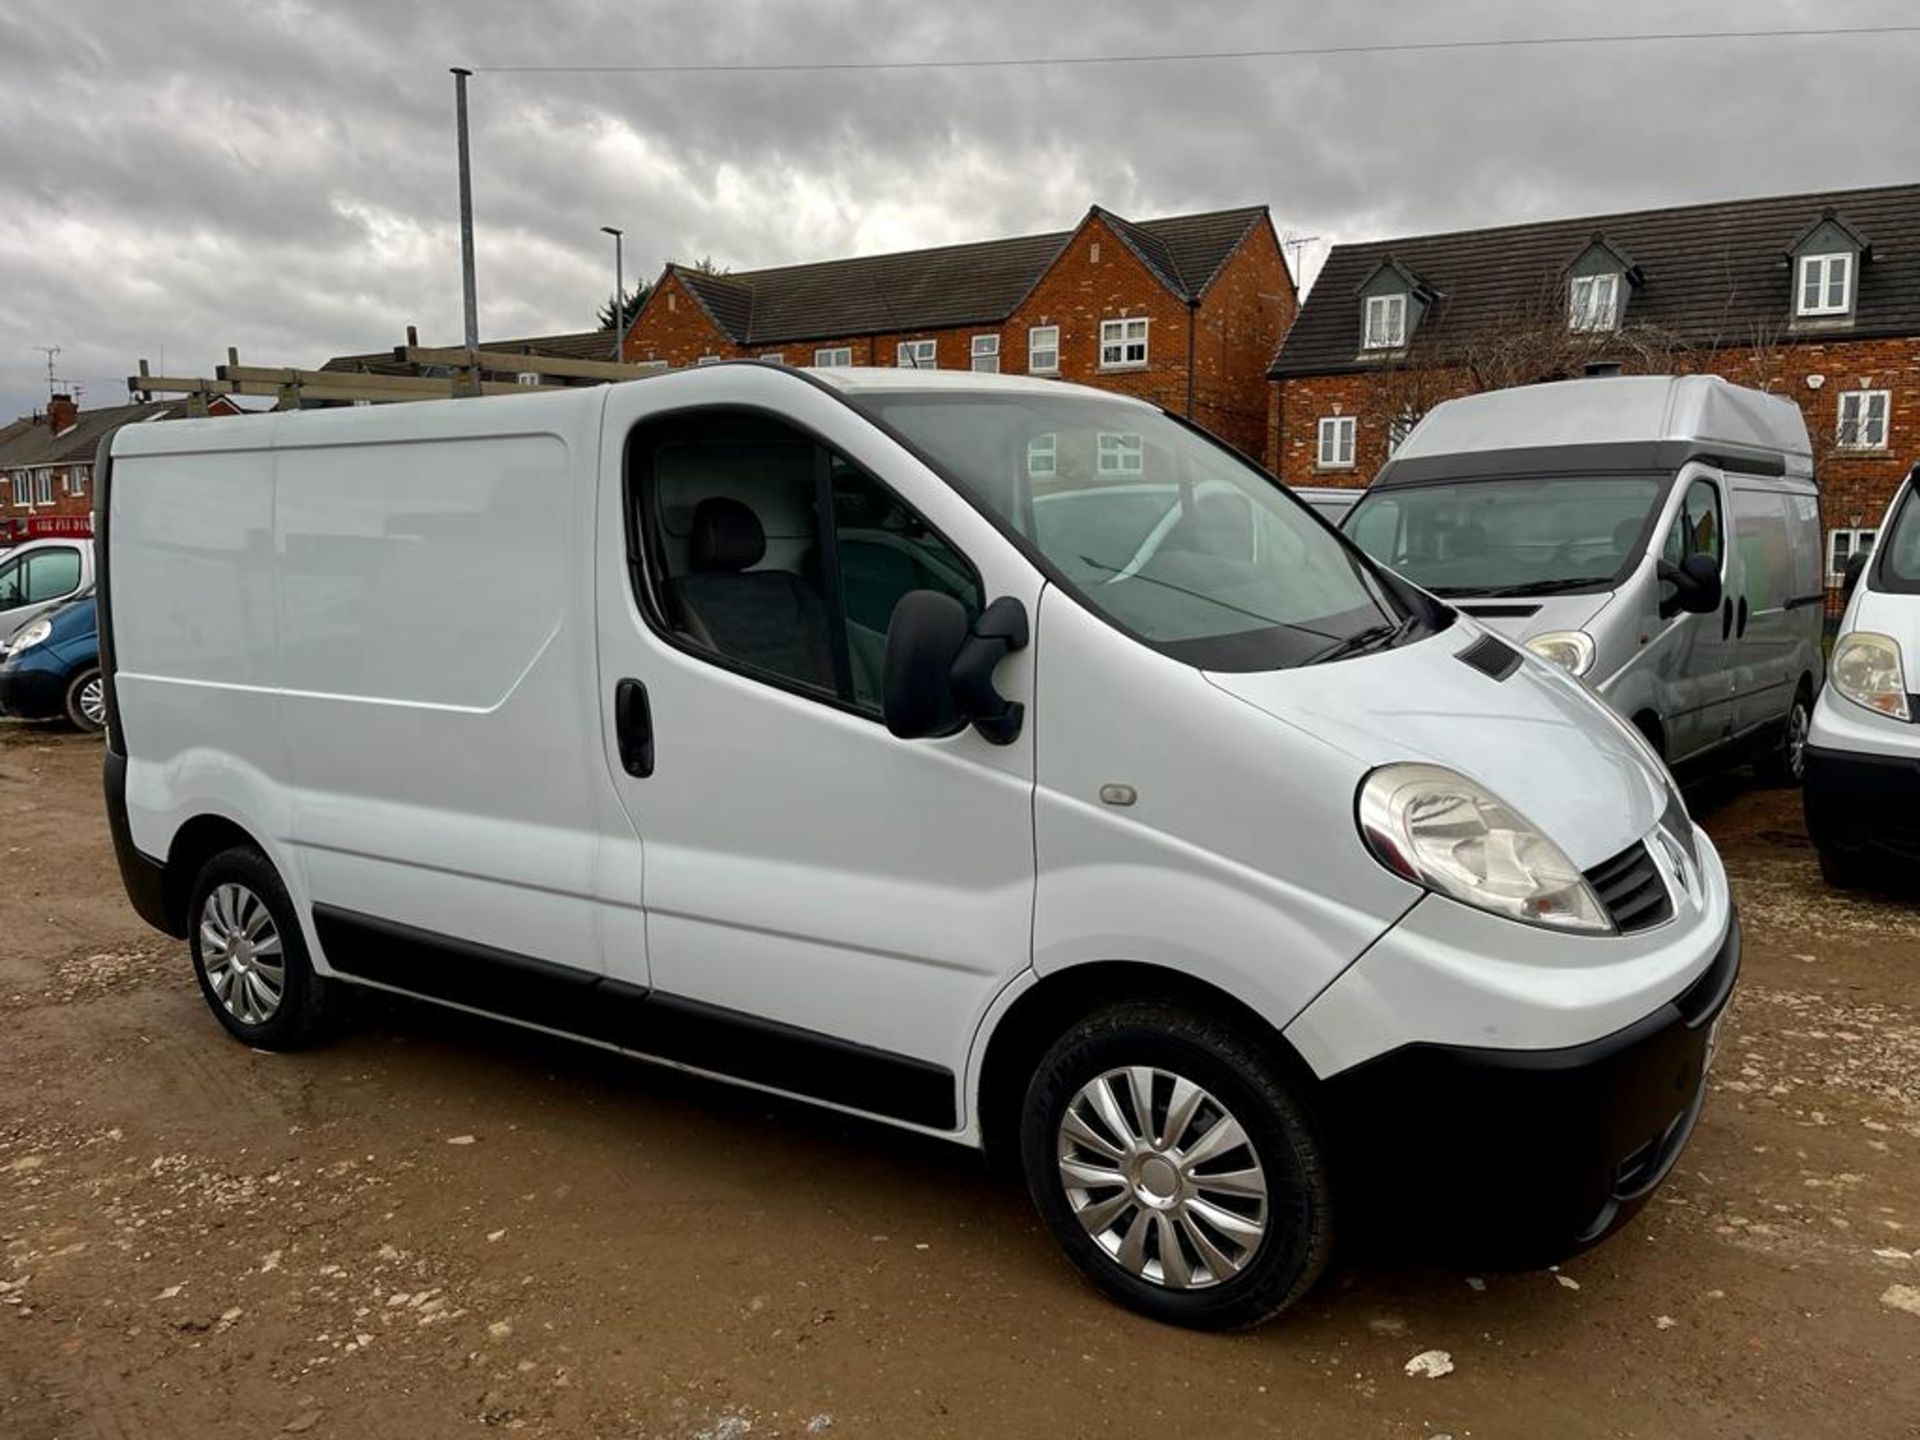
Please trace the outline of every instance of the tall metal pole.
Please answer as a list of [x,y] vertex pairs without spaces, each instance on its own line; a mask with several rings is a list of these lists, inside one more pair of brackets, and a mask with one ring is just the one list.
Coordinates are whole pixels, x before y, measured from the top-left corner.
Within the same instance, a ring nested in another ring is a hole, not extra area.
[[[472,72],[463,67],[451,67],[456,83],[456,110],[460,217],[462,250],[465,345],[469,353],[469,368],[477,366],[478,336],[476,282],[467,97],[467,81]],[[478,371],[474,368],[470,377],[477,393]]]
[[614,238],[616,258],[616,281],[612,353],[612,359],[618,361],[622,358],[624,334],[624,290],[622,244],[623,231],[617,227],[601,226],[601,230]]

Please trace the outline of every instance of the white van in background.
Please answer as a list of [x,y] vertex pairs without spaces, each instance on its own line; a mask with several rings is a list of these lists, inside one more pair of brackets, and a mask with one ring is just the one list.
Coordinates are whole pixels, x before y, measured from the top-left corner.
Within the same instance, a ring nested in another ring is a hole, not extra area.
[[1848,602],[1833,649],[1828,681],[1815,709],[1809,742],[1804,800],[1807,823],[1828,882],[1845,887],[1891,878],[1920,860],[1920,486],[1920,466],[1900,486],[1882,522],[1875,553],[1859,557],[1847,570]]
[[45,538],[25,542],[0,553],[0,652],[4,652],[11,637],[45,612],[80,594],[93,580],[93,544],[86,538]]
[[1379,568],[1239,455],[1141,401],[1026,377],[724,363],[612,386],[516,397],[124,427],[99,457],[100,628],[109,702],[108,807],[125,886],[143,917],[183,938],[214,1016],[246,1044],[287,1048],[316,1036],[344,985],[396,990],[1018,1157],[1037,1208],[1068,1255],[1105,1292],[1159,1319],[1210,1327],[1250,1325],[1294,1302],[1327,1264],[1336,1228],[1482,1260],[1544,1264],[1617,1230],[1674,1166],[1704,1102],[1712,1033],[1738,972],[1739,929],[1721,863],[1639,736],[1566,675]]
[[1491,392],[1444,402],[1417,423],[1344,522],[1344,529],[1376,560],[1582,678],[1641,730],[1672,766],[1696,767],[1754,761],[1770,779],[1799,782],[1811,709],[1823,677],[1824,588],[1819,507],[1805,422],[1793,402],[1709,376],[1592,378]]

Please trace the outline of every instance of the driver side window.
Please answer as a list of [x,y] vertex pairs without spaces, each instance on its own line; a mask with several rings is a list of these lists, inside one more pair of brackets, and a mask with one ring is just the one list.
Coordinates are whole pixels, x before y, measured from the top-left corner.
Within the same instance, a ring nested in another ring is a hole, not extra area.
[[0,563],[0,611],[16,608],[25,602],[22,586],[22,564],[16,559],[10,562]]
[[1717,562],[1721,561],[1723,552],[1723,530],[1720,495],[1717,485],[1705,479],[1696,479],[1690,485],[1683,500],[1682,506],[1666,539],[1662,557],[1667,563],[1678,566],[1689,554],[1706,553]]

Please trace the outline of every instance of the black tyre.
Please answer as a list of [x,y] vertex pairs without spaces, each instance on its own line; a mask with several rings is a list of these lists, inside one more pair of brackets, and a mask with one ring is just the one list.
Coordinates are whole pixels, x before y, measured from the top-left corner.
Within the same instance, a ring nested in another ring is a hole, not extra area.
[[1880,870],[1869,857],[1851,852],[1822,848],[1817,852],[1822,879],[1830,888],[1849,891],[1871,888],[1882,878]]
[[1811,720],[1812,698],[1809,690],[1803,687],[1796,694],[1785,720],[1780,738],[1757,760],[1755,767],[1760,779],[1767,784],[1797,787],[1803,783],[1805,771],[1805,755]]
[[1168,1004],[1130,1002],[1098,1012],[1075,1024],[1042,1059],[1028,1088],[1022,1115],[1021,1154],[1028,1190],[1055,1237],[1076,1265],[1103,1292],[1153,1319],[1197,1328],[1236,1329],[1257,1325],[1297,1301],[1317,1281],[1332,1252],[1332,1195],[1324,1151],[1309,1115],[1267,1047],[1239,1026]]
[[321,1036],[335,1003],[333,987],[314,972],[290,896],[275,869],[260,852],[247,846],[220,851],[204,865],[194,885],[189,912],[189,940],[195,975],[213,1014],[232,1035],[253,1047],[272,1050],[295,1049]]
[[67,720],[76,728],[87,733],[98,733],[105,728],[106,716],[103,680],[99,669],[90,667],[73,676],[67,686],[64,699],[64,707]]

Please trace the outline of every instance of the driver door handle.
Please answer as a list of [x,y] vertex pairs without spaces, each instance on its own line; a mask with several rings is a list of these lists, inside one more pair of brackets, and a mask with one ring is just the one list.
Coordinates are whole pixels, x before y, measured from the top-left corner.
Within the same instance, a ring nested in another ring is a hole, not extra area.
[[629,775],[641,778],[651,776],[654,768],[654,740],[648,693],[644,684],[636,679],[626,678],[618,682],[615,694],[614,717],[617,743],[622,766]]
[[1749,620],[1749,609],[1747,599],[1743,595],[1738,603],[1736,627],[1735,632],[1736,638],[1743,638]]
[[1732,632],[1734,615],[1734,603],[1730,598],[1723,601],[1722,614],[1722,635],[1723,641],[1729,638]]

